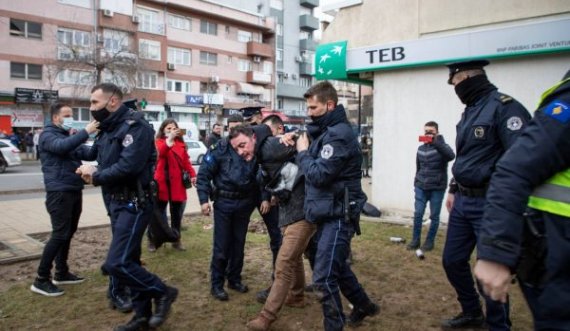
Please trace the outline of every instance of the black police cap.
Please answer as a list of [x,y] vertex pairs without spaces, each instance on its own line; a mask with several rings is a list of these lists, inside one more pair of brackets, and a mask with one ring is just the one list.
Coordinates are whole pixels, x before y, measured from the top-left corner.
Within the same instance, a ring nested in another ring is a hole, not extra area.
[[124,105],[128,108],[132,109],[137,110],[137,103],[138,99],[134,98],[135,99],[130,99],[123,102],[123,106]]
[[448,84],[451,84],[452,79],[455,74],[462,71],[470,70],[479,69],[483,70],[483,67],[487,66],[490,62],[486,60],[470,60],[472,61],[468,61],[452,63],[448,65],[447,66],[449,70],[449,75]]
[[261,110],[263,107],[246,107],[239,109],[245,121],[249,120],[252,117],[257,114],[261,114],[262,113]]
[[244,121],[244,119],[242,115],[238,114],[231,114],[227,119],[227,123],[235,123],[233,122],[243,123]]

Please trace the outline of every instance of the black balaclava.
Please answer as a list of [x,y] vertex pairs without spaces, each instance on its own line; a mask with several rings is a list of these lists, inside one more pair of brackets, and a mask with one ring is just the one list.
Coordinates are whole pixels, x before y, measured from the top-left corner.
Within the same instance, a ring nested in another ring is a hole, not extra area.
[[482,74],[467,78],[455,86],[455,91],[462,103],[468,106],[473,104],[483,96],[496,89],[496,87],[491,83],[489,81],[486,75]]

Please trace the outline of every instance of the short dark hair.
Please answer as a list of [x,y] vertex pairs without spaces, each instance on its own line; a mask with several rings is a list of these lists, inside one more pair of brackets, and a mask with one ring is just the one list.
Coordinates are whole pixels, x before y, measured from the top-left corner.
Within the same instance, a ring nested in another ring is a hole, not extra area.
[[264,118],[262,121],[263,124],[277,125],[281,125],[284,126],[284,123],[280,116],[273,114],[275,115],[270,115]]
[[118,97],[121,101],[123,98],[123,93],[121,89],[116,85],[112,83],[102,83],[97,85],[92,88],[91,93],[92,93],[98,90],[102,90],[102,92],[114,95]]
[[227,119],[227,124],[236,122],[243,123],[244,121],[244,119],[242,115],[240,114],[231,114]]
[[306,99],[313,98],[311,97],[316,96],[317,100],[322,103],[326,103],[328,100],[332,100],[336,106],[338,102],[338,97],[337,92],[333,85],[328,81],[323,81],[316,84],[311,87],[305,92],[304,97]]
[[55,103],[50,106],[50,117],[51,121],[53,121],[53,117],[60,114],[63,107],[68,107],[68,105],[67,104],[59,103]]
[[434,121],[428,121],[424,126],[436,127],[434,128],[438,131],[439,131],[438,127],[438,123]]
[[223,126],[219,123],[215,123],[212,125],[212,129],[213,129],[217,126],[221,126],[219,127]]
[[228,139],[231,140],[235,138],[241,134],[243,134],[248,137],[252,137],[254,133],[253,129],[252,129],[251,125],[247,124],[240,124],[230,129],[229,136],[228,134]]

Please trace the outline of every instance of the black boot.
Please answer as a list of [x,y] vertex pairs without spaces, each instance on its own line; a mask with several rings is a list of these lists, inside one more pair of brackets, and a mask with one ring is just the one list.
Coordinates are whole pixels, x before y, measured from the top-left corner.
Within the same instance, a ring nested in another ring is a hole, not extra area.
[[156,305],[155,312],[152,316],[149,321],[149,327],[155,328],[163,324],[167,317],[170,311],[172,303],[175,301],[178,295],[178,289],[171,287],[167,287],[165,293],[160,297],[156,299],[155,303]]
[[369,303],[363,306],[359,307],[355,306],[347,320],[347,324],[352,327],[360,326],[365,317],[369,316],[373,316],[377,315],[380,311],[380,306],[374,302],[370,301]]
[[123,325],[119,325],[112,330],[116,331],[145,331],[149,329],[148,319],[145,317],[134,316],[128,323]]
[[418,239],[414,239],[407,245],[407,249],[410,250],[415,250],[419,248],[420,246],[420,240]]
[[109,301],[109,305],[111,309],[115,309],[123,313],[128,313],[132,311],[133,309],[133,305],[130,297],[126,294],[119,294],[115,296],[108,295]]
[[455,329],[472,328],[485,328],[485,319],[482,311],[477,311],[475,312],[467,313],[463,313],[463,312],[452,318],[442,321],[442,328],[445,330]]
[[434,248],[434,244],[433,240],[426,240],[422,246],[421,250],[425,252],[432,251]]
[[266,301],[269,295],[271,288],[271,286],[267,288],[256,293],[256,299],[258,303],[264,304]]

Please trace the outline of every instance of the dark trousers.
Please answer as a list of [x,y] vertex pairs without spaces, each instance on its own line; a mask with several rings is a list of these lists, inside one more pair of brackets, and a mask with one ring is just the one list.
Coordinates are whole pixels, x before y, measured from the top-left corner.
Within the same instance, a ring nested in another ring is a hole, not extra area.
[[68,192],[47,192],[45,205],[50,216],[52,227],[51,237],[45,245],[38,269],[38,277],[42,279],[47,279],[51,278],[51,271],[53,262],[55,261],[56,269],[56,274],[63,276],[70,270],[67,263],[71,240],[77,229],[79,220],[82,210],[82,191],[70,191]]
[[170,216],[171,224],[171,228],[176,230],[180,233],[182,219],[186,204],[186,201],[164,201],[158,200],[157,205],[162,214],[165,220],[167,219],[166,210],[167,205],[169,205]]
[[544,284],[541,286],[533,286],[522,281],[518,281],[533,315],[535,330],[570,330],[570,218],[543,212],[537,212],[536,217],[533,217],[535,227],[542,233],[546,234],[547,251],[545,261],[546,275]]
[[[485,201],[485,197],[468,197],[457,192],[452,210],[450,214],[446,240],[443,255],[443,266],[449,281],[457,293],[460,304],[464,313],[473,313],[481,310],[479,298],[479,293],[483,293],[482,289],[476,290],[470,264],[470,259],[476,244],[478,234],[481,226]],[[498,301],[491,300],[488,296],[483,295],[486,305],[486,321],[490,330],[510,330],[511,322],[509,316],[509,304],[504,304]]]
[[214,210],[214,219],[213,248],[211,264],[211,284],[212,288],[222,288],[226,279],[233,284],[241,283],[241,274],[243,267],[245,241],[250,217],[255,207],[255,200],[251,199],[232,199],[219,197],[213,204]]
[[426,242],[433,242],[437,233],[440,221],[440,213],[445,190],[424,190],[418,187],[414,187],[415,197],[415,206],[413,232],[413,241],[418,241],[421,239],[422,223],[427,203],[429,202],[430,214],[430,218],[431,222],[426,239]]
[[370,300],[346,261],[350,251],[351,240],[354,234],[354,226],[340,219],[338,220],[325,222],[318,225],[316,234],[317,248],[313,273],[313,282],[323,294],[321,301],[324,318],[324,329],[327,331],[342,330],[345,322],[345,318],[340,295],[340,291],[355,308],[362,307],[370,303]]
[[159,297],[165,293],[166,286],[159,278],[142,267],[140,262],[141,252],[141,242],[154,208],[150,202],[143,207],[135,208],[127,202],[122,202],[111,200],[108,207],[111,217],[112,239],[107,258],[103,266],[104,271],[112,277],[111,285],[118,283],[130,289],[136,314],[140,316],[150,316],[152,312],[152,304],[151,299]]
[[272,259],[273,269],[274,269],[279,249],[281,245],[282,241],[282,234],[280,229],[278,225],[279,219],[279,206],[272,206],[268,213],[261,215],[266,226],[270,240],[270,248],[272,252]]

